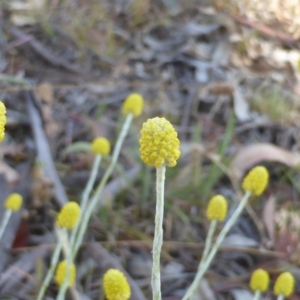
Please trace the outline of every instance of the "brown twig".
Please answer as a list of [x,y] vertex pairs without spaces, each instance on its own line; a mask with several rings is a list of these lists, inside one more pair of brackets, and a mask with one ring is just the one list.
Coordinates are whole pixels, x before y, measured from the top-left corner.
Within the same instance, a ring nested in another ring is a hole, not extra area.
[[83,74],[83,72],[77,67],[69,63],[63,58],[54,54],[47,49],[44,45],[34,38],[34,36],[26,34],[21,30],[13,26],[10,30],[10,34],[16,38],[21,40],[24,41],[29,44],[33,51],[50,64],[56,67],[60,67],[64,69],[73,73],[79,74]]
[[232,18],[236,21],[241,24],[252,28],[256,30],[262,34],[269,37],[275,38],[286,45],[295,47],[299,49],[300,47],[300,40],[295,39],[290,36],[290,35],[283,32],[275,29],[275,30],[263,24],[259,24],[253,21],[248,19],[245,17],[238,16],[236,15],[232,15]]

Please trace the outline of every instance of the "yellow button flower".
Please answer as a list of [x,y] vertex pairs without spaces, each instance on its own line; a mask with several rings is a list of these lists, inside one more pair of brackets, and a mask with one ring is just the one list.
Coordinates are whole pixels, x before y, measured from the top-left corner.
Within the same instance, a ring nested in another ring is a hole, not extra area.
[[253,292],[258,291],[262,293],[266,292],[268,290],[270,278],[268,273],[265,270],[261,269],[256,269],[252,274],[250,281],[250,287]]
[[0,102],[0,142],[4,139],[5,133],[6,116],[6,108],[3,102],[1,100]]
[[79,219],[80,215],[80,209],[79,205],[75,202],[73,201],[71,201],[69,202],[63,206],[61,210],[57,216],[57,223],[59,227],[65,228],[69,230],[73,229],[76,225]]
[[281,274],[280,274],[275,283],[274,290],[274,294],[277,296],[281,295],[281,294],[287,297],[291,296],[293,294],[295,285],[295,280],[293,275],[289,272],[285,272]]
[[5,201],[4,205],[7,210],[11,210],[11,211],[15,212],[19,210],[23,202],[23,198],[20,194],[16,193],[13,193],[9,195]]
[[217,195],[210,199],[206,212],[207,217],[210,221],[215,220],[221,222],[226,218],[227,214],[227,207],[228,207],[226,199],[221,195]]
[[141,115],[143,109],[143,105],[144,101],[142,95],[141,95],[137,93],[132,93],[126,98],[122,108],[122,113],[125,115],[132,113],[134,117],[137,117]]
[[122,272],[117,269],[110,269],[104,274],[103,281],[103,286],[104,290],[107,300],[127,300],[130,298],[131,292],[129,284],[126,278]]
[[99,137],[94,139],[91,146],[92,148],[92,152],[97,155],[100,155],[105,156],[109,154],[110,150],[110,144],[109,140],[103,137]]
[[268,171],[265,167],[261,166],[256,166],[258,167],[255,167],[251,170],[250,171],[244,179],[242,185],[243,189],[247,192],[251,192],[253,194],[257,196],[259,196],[263,193],[267,186],[269,179],[269,175]]
[[180,152],[179,147],[180,143],[177,137],[177,133],[171,123],[164,118],[154,117],[156,118],[149,119],[144,123],[140,132],[141,133],[141,137],[139,141],[140,145],[140,149],[141,159],[147,164],[151,166],[158,167],[165,165],[172,167],[176,165],[181,153]]
[[[63,260],[58,264],[55,275],[55,279],[54,277],[56,283],[61,286],[64,282],[67,274],[66,275],[67,267],[67,260]],[[73,262],[70,267],[70,274],[68,287],[73,286],[74,283],[76,278],[76,268],[74,264]]]

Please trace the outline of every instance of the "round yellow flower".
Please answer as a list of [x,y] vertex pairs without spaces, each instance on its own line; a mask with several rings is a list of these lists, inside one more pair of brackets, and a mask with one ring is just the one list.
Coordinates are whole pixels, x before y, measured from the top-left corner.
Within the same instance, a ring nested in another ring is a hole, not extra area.
[[251,170],[250,171],[244,179],[242,185],[243,189],[247,192],[250,192],[255,195],[258,196],[262,194],[266,188],[269,180],[269,175],[268,171],[265,167],[261,166],[256,166],[258,167],[255,167]]
[[0,142],[4,139],[5,133],[6,116],[6,108],[3,102],[1,100],[0,102]]
[[4,205],[7,210],[11,210],[11,211],[15,212],[19,210],[23,202],[23,198],[20,194],[16,193],[13,193],[9,195],[5,201]]
[[206,212],[207,217],[210,221],[215,220],[221,222],[226,218],[227,214],[227,209],[228,207],[226,199],[221,195],[217,195],[210,199]]
[[[63,285],[66,278],[67,264],[67,260],[63,260],[58,264],[55,275],[55,281],[59,286]],[[70,267],[70,274],[68,287],[73,286],[74,283],[76,278],[76,268],[74,264],[73,262]]]
[[110,144],[109,140],[103,137],[99,137],[94,139],[91,146],[92,148],[92,152],[97,155],[100,155],[105,156],[109,154],[110,150]]
[[126,278],[122,272],[117,269],[110,269],[104,274],[103,281],[103,286],[104,290],[107,300],[128,300],[130,297],[131,293],[130,286]]
[[134,117],[138,117],[142,113],[144,100],[143,99],[142,95],[141,95],[137,93],[132,93],[126,98],[122,108],[122,113],[125,115],[132,113]]
[[69,230],[73,229],[76,225],[79,219],[80,215],[80,207],[76,202],[72,201],[70,201],[62,207],[62,208],[57,216],[57,223],[59,227],[65,228]]
[[250,281],[250,287],[252,291],[259,291],[262,293],[266,292],[268,290],[270,278],[268,273],[265,270],[261,269],[256,269],[252,274]]
[[147,164],[151,166],[158,167],[165,165],[172,167],[176,165],[181,153],[179,149],[180,142],[177,137],[177,133],[171,123],[164,118],[154,117],[156,118],[149,119],[144,123],[140,132],[141,133],[141,137],[139,141],[140,145],[140,149],[141,159]]
[[281,294],[287,297],[291,296],[293,294],[295,285],[295,280],[293,275],[289,272],[285,272],[281,274],[280,274],[275,283],[274,290],[274,294],[277,296],[281,295]]

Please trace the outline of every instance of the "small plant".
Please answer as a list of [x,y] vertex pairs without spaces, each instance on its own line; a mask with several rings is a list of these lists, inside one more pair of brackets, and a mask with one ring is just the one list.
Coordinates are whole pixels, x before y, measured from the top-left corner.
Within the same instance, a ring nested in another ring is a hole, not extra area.
[[5,201],[4,205],[5,211],[4,216],[1,223],[0,228],[0,241],[10,218],[13,212],[18,212],[21,207],[23,202],[23,198],[20,194],[16,193],[13,193],[9,195]]
[[[134,117],[138,117],[142,113],[143,107],[143,98],[140,94],[134,93],[128,96],[125,100],[122,109],[122,113],[126,117],[122,128],[118,138],[113,152],[111,161],[95,191],[93,195],[89,200],[82,218],[80,221],[80,228],[76,237],[75,238],[74,243],[72,243],[73,258],[75,257],[78,251],[81,244],[88,225],[89,220],[98,202],[102,192],[108,180],[111,175],[116,164],[120,153],[123,142],[129,130],[130,125]],[[96,149],[97,147],[93,147]]]
[[[123,143],[133,119],[141,115],[144,101],[142,96],[136,92],[126,98],[122,107],[122,114],[126,117],[115,145],[110,162],[94,192],[93,191],[102,158],[110,154],[111,146],[109,141],[103,137],[98,137],[89,144],[90,150],[95,156],[89,179],[81,197],[80,205],[71,201],[62,208],[56,219],[56,229],[58,241],[52,256],[50,268],[38,294],[37,300],[44,300],[45,292],[53,276],[55,281],[59,286],[59,291],[56,300],[64,300],[67,289],[75,284],[76,278],[76,270],[75,261],[77,253],[82,243],[91,215],[95,210],[104,188],[116,165]],[[179,149],[180,143],[173,125],[164,118],[156,117],[149,119],[142,124],[140,143],[140,159],[146,164],[156,168],[156,196],[155,227],[153,243],[153,260],[151,281],[153,300],[161,300],[160,257],[163,240],[164,196],[166,167],[175,167],[181,154]],[[268,184],[269,178],[268,170],[262,166],[256,166],[246,175],[242,183],[242,187],[245,193],[232,215],[227,218],[228,204],[224,196],[216,195],[209,200],[205,214],[210,223],[202,255],[195,278],[183,297],[182,300],[192,299],[199,284],[213,260],[226,236],[243,211],[250,198],[261,196]],[[110,269],[103,275],[103,290],[107,300],[129,300],[131,295],[130,286],[124,274],[116,269]],[[262,294],[268,290],[270,278],[265,270],[259,269],[253,272],[250,281],[250,288],[254,293],[254,300],[259,300]],[[280,275],[275,283],[274,292],[278,300],[282,300],[293,293],[295,282],[294,278],[288,271]],[[11,212],[19,208],[21,204],[17,205],[17,201],[7,200],[5,205],[7,210]],[[224,221],[224,227],[216,234],[217,225]],[[58,264],[60,253],[64,249],[64,259]],[[0,105],[0,118],[1,116],[1,103]]]
[[[55,274],[55,283],[56,281],[57,285],[62,286],[65,284],[69,287],[70,287],[75,283],[76,277],[76,268],[74,264],[73,263],[69,266],[67,260],[62,260],[58,265]],[[69,271],[68,270],[69,267]]]
[[130,298],[131,292],[130,287],[127,280],[125,276],[122,272],[117,269],[110,269],[104,274],[103,279],[103,286],[105,295],[107,300],[127,300]]
[[259,300],[261,295],[261,293],[265,293],[268,289],[270,280],[270,276],[269,275],[265,270],[261,269],[256,269],[252,274],[250,281],[250,286],[251,290],[255,293],[254,296],[253,300]]
[[204,258],[204,262],[200,266],[197,273],[195,278],[192,284],[188,289],[186,293],[183,298],[183,300],[191,299],[195,291],[198,284],[203,277],[215,256],[221,244],[228,233],[242,212],[248,201],[251,195],[259,196],[263,193],[267,186],[269,180],[269,176],[268,172],[266,168],[262,166],[257,166],[250,171],[244,179],[242,184],[245,194],[235,211],[232,215],[230,219],[228,219],[225,225],[219,234],[210,250],[209,254]]
[[160,264],[160,255],[163,239],[163,229],[164,197],[164,187],[166,166],[173,167],[176,165],[180,156],[179,145],[180,143],[177,137],[177,133],[171,123],[164,118],[157,118],[150,119],[144,123],[141,132],[140,147],[141,159],[147,164],[156,167],[156,198],[155,229],[153,245],[153,261],[151,285],[152,285],[153,299],[157,300],[161,300]]
[[[79,220],[81,212],[79,205],[75,202],[71,201],[64,205],[57,216],[56,221],[57,228],[56,229],[58,237],[58,242],[56,246],[52,255],[50,267],[38,293],[37,300],[43,300],[47,288],[53,276],[56,267],[58,262],[60,253],[64,245],[67,250],[67,259],[60,267],[57,272],[56,278],[59,278],[60,291],[57,299],[64,299],[64,295],[71,279],[73,278],[72,263],[72,249],[70,246],[68,235],[68,230],[70,231],[74,229]],[[63,272],[64,276],[57,276],[62,274],[62,270],[64,268],[65,272]]]
[[295,286],[295,280],[293,275],[289,272],[285,272],[281,274],[280,274],[275,283],[274,288],[274,293],[277,297],[277,300],[282,300],[286,298],[286,297],[290,297],[293,294]]

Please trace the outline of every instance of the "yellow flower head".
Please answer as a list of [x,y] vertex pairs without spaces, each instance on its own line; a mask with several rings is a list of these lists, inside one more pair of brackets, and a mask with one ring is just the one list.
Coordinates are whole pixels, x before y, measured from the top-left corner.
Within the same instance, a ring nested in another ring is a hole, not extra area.
[[293,294],[295,285],[295,280],[293,275],[289,272],[285,272],[281,274],[280,274],[275,283],[274,289],[274,293],[276,296],[283,295],[286,297],[288,297]]
[[268,290],[270,278],[268,273],[265,270],[261,269],[256,269],[252,274],[250,281],[250,287],[252,291],[259,291],[262,293],[266,292]]
[[122,108],[122,113],[125,115],[132,113],[134,117],[137,117],[141,115],[143,109],[143,105],[144,101],[142,95],[141,95],[137,93],[132,93],[126,98]]
[[176,165],[181,153],[179,149],[180,142],[177,137],[177,133],[171,123],[164,118],[154,117],[156,118],[149,119],[144,123],[140,132],[141,133],[141,137],[139,141],[140,147],[141,159],[147,164],[151,166],[158,167],[165,165],[172,167]]
[[23,201],[23,197],[19,194],[17,193],[13,193],[9,195],[5,201],[4,205],[7,210],[11,210],[11,211],[15,212],[19,210],[21,206]]
[[215,220],[221,222],[226,218],[227,212],[227,207],[228,207],[226,199],[221,195],[217,195],[210,199],[206,212],[207,217],[210,221]]
[[130,297],[131,293],[130,286],[126,278],[122,272],[117,269],[110,269],[104,274],[103,281],[103,286],[104,290],[107,300],[128,300]]
[[108,139],[101,137],[99,137],[94,139],[91,146],[92,148],[92,152],[97,155],[100,155],[105,156],[109,154],[110,150],[110,143]]
[[[63,260],[58,264],[55,275],[55,281],[59,286],[63,285],[66,278],[67,264],[67,260]],[[73,286],[74,283],[76,278],[76,268],[73,262],[70,266],[70,271],[69,282],[68,287]]]
[[252,169],[246,176],[243,181],[242,185],[243,189],[247,192],[250,192],[255,195],[258,196],[262,194],[266,188],[269,180],[269,175],[268,171],[265,167],[261,166],[257,166]]
[[6,116],[6,108],[3,102],[1,100],[0,102],[0,142],[4,139],[5,133]]
[[75,202],[74,201],[70,201],[62,207],[62,208],[57,216],[57,223],[59,227],[65,228],[69,230],[73,229],[77,223],[79,219],[80,215],[80,209],[79,205]]

